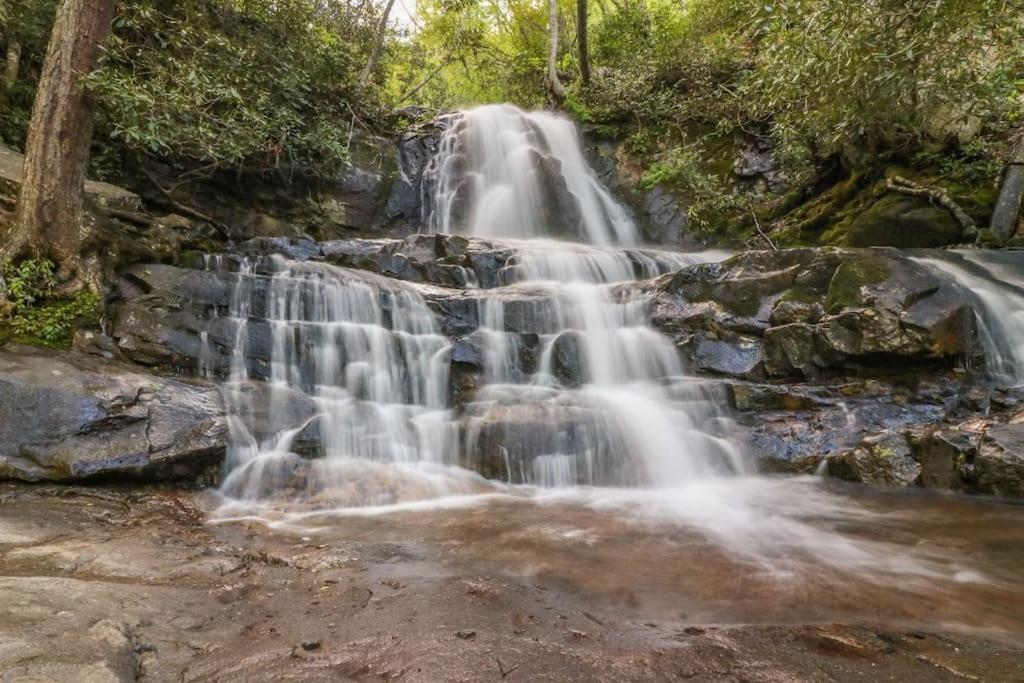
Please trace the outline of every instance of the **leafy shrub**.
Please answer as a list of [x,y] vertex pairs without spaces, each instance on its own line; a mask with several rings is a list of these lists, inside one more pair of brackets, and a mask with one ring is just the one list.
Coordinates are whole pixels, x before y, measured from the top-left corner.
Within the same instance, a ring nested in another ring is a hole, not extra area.
[[2,266],[2,273],[6,291],[7,303],[5,308],[0,310],[0,342],[12,341],[47,346],[64,347],[69,345],[75,329],[80,326],[94,324],[98,321],[99,298],[94,292],[84,289],[70,295],[63,294],[57,291],[54,265],[50,260],[36,259],[27,259],[15,264],[6,261]]

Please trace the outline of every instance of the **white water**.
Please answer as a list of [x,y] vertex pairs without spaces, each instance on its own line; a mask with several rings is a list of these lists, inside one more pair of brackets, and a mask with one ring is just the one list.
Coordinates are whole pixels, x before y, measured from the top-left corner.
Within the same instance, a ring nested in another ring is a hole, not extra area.
[[1024,254],[1019,253],[972,250],[944,252],[914,259],[929,268],[950,277],[969,292],[978,313],[979,331],[986,358],[986,370],[998,384],[1014,387],[1024,385]]
[[[598,181],[584,158],[574,125],[569,120],[547,112],[524,112],[510,105],[489,105],[447,116],[447,129],[441,140],[439,151],[426,172],[424,205],[432,207],[426,220],[431,231],[497,239],[525,239],[552,236],[552,220],[565,223],[566,237],[597,245],[634,245],[637,240],[636,229],[628,213]],[[578,215],[557,211],[557,196],[576,202]],[[563,181],[565,190],[559,191]]]
[[[431,231],[511,240],[516,253],[506,264],[496,289],[478,291],[483,383],[463,408],[452,407],[447,398],[450,346],[415,287],[350,270],[315,264],[253,263],[242,275],[229,316],[238,326],[231,382],[226,390],[235,434],[219,515],[221,520],[259,518],[306,525],[305,521],[484,505],[498,498],[573,501],[647,522],[669,519],[693,529],[737,556],[778,566],[799,555],[816,563],[876,575],[962,576],[962,567],[939,564],[896,546],[858,541],[841,531],[841,518],[869,525],[882,516],[822,491],[815,480],[775,480],[757,476],[740,430],[730,418],[714,384],[688,376],[672,343],[648,325],[646,302],[635,280],[724,256],[719,253],[667,255],[634,250],[637,228],[585,165],[572,124],[547,113],[525,113],[508,106],[490,106],[454,115],[428,177]],[[260,301],[272,330],[270,409],[260,411],[246,386],[255,373],[241,351]],[[551,241],[552,208],[541,201],[553,162],[579,206],[574,229],[582,244]],[[276,429],[273,422],[302,395],[312,397],[317,409],[304,428]],[[294,453],[296,440],[311,430],[324,456],[311,461]],[[575,344],[579,368],[567,373],[559,366],[558,341]],[[254,290],[257,269],[273,271],[268,291]],[[548,177],[533,172],[538,159],[548,167]]]

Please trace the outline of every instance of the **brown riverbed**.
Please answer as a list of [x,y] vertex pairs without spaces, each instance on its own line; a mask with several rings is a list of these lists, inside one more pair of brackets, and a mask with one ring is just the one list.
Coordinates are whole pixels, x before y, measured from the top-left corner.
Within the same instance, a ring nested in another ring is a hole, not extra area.
[[[510,489],[433,505],[361,510],[297,510],[291,506],[224,509],[212,494],[181,491],[8,485],[0,486],[0,680],[468,680],[749,680],[1022,680],[1024,671],[1024,508],[961,497],[822,489],[816,481],[758,482],[732,492],[754,502],[740,508],[746,517],[728,521],[699,499],[679,510],[680,491],[647,497],[628,492],[525,493]],[[798,514],[782,510],[787,499]]]

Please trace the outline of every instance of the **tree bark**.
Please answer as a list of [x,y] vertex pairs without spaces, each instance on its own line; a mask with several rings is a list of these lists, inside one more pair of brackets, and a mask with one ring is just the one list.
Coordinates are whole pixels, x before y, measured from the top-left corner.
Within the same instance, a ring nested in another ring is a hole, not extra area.
[[392,9],[395,0],[388,0],[379,23],[373,45],[367,62],[359,77],[358,86],[361,89],[365,88],[379,59],[383,46],[387,26]]
[[1022,197],[1024,197],[1024,137],[1016,146],[1004,174],[1000,191],[992,217],[990,227],[991,231],[1001,240],[1007,240],[1014,235],[1021,206]]
[[591,74],[589,58],[588,33],[587,27],[588,21],[588,4],[587,0],[577,0],[577,38],[579,54],[579,62],[582,85],[585,87],[589,87],[591,79]]
[[12,39],[8,42],[6,53],[3,84],[5,88],[11,87],[16,81],[18,76],[22,49],[21,43],[16,40]]
[[3,240],[3,256],[16,258],[28,253],[52,259],[58,267],[58,277],[65,282],[74,277],[79,264],[80,248],[89,226],[82,213],[84,181],[92,130],[92,98],[81,81],[95,66],[110,28],[115,9],[113,0],[63,0],[57,12],[40,78],[29,128],[20,192],[15,218]]
[[557,0],[549,0],[549,39],[548,72],[547,76],[549,92],[555,101],[560,103],[565,99],[566,91],[558,76],[557,69],[558,50],[559,46],[558,39],[558,9]]

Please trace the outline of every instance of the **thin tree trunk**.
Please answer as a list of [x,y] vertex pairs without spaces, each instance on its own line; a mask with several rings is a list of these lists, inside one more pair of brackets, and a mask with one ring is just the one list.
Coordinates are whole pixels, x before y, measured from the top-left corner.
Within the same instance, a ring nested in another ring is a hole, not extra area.
[[591,75],[589,58],[588,35],[587,27],[588,21],[588,4],[587,0],[577,0],[577,38],[579,54],[580,71],[582,83],[584,87],[589,87],[591,79]]
[[558,9],[557,0],[549,0],[549,43],[548,66],[548,87],[551,95],[556,102],[561,102],[565,99],[566,93],[565,89],[559,78],[557,71],[558,47]]
[[113,0],[63,0],[57,12],[38,86],[29,128],[20,192],[15,219],[4,238],[4,256],[15,257],[30,253],[50,258],[57,264],[60,280],[67,281],[75,275],[79,263],[80,247],[89,225],[82,215],[82,197],[92,129],[92,99],[81,81],[95,66],[110,28],[115,9]]
[[417,85],[409,90],[398,98],[397,103],[400,104],[412,97],[436,77],[444,68],[450,64],[452,60],[450,56],[444,59],[439,65],[428,74],[426,78]]
[[366,87],[379,59],[383,46],[387,26],[392,9],[395,0],[388,0],[378,26],[373,46],[367,62],[360,76],[358,83],[359,88],[362,89]]
[[12,39],[8,42],[6,53],[3,84],[7,88],[11,87],[16,81],[18,76],[22,49],[21,43],[16,40]]
[[1000,239],[1005,241],[1014,235],[1021,206],[1022,197],[1024,197],[1024,137],[1016,146],[1004,174],[1000,191],[992,217],[990,227],[991,231]]

